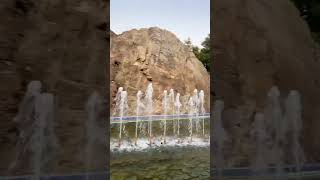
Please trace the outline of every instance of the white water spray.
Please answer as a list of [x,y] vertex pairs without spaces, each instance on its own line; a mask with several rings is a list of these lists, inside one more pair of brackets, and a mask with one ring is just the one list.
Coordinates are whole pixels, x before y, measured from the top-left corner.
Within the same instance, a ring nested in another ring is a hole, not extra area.
[[[199,105],[200,111],[199,111],[201,115],[202,116],[203,116],[205,112],[204,103],[204,91],[202,90],[200,90],[199,95]],[[204,137],[205,133],[205,122],[203,117],[202,119],[202,134]]]
[[168,95],[166,90],[164,90],[163,95],[162,103],[163,115],[165,115],[165,119],[161,121],[161,127],[163,130],[163,135],[164,143],[166,143],[166,125],[167,117],[166,117],[168,114]]
[[[136,101],[136,120],[135,135],[136,141],[135,139],[135,144],[137,144],[138,135],[138,131],[139,121],[138,119],[140,115],[141,115],[144,108],[145,108],[143,103],[141,99],[142,97],[142,92],[140,91],[138,91],[136,97],[137,98]],[[140,126],[142,127],[142,123]],[[141,128],[139,129],[143,129],[145,128]]]
[[199,134],[200,124],[200,119],[198,118],[199,114],[200,106],[200,101],[198,91],[196,88],[193,93],[193,94],[192,98],[194,102],[193,103],[193,113],[195,117],[196,134]]
[[119,110],[120,121],[119,136],[119,146],[121,146],[122,133],[125,132],[125,125],[123,123],[123,118],[126,114],[128,109],[127,98],[127,92],[125,91],[121,91],[120,97]]
[[188,129],[189,131],[190,141],[192,141],[193,131],[193,120],[192,116],[194,115],[194,109],[195,105],[192,97],[190,97],[188,103],[188,107],[189,123]]
[[152,83],[149,83],[146,91],[145,100],[144,98],[145,102],[145,111],[147,116],[150,116],[149,119],[148,126],[149,140],[150,146],[152,143],[152,119],[151,114],[152,116],[153,110],[153,90]]
[[[168,107],[169,105],[170,114],[173,115],[175,114],[175,105],[174,90],[172,89],[170,89],[168,97]],[[173,127],[173,135],[177,134],[176,133],[176,120],[174,120],[172,121]]]
[[180,131],[180,120],[179,116],[180,118],[180,112],[181,114],[180,110],[182,105],[180,101],[180,93],[177,93],[175,101],[175,105],[176,115],[178,116],[177,123],[177,134],[179,137]]

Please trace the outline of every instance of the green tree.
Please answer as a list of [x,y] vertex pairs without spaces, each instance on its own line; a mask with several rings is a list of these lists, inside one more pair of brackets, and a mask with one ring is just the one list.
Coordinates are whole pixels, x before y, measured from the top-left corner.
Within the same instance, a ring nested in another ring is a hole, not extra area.
[[193,51],[195,55],[203,64],[209,73],[210,71],[211,55],[210,56],[211,52],[210,39],[210,33],[201,44],[203,47],[204,48],[200,48],[196,46],[193,46]]

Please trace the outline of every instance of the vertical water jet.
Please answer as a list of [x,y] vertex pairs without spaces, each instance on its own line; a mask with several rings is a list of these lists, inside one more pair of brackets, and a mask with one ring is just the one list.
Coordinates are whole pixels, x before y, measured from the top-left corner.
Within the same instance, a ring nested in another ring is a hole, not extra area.
[[298,91],[292,90],[289,94],[285,102],[285,115],[286,121],[288,124],[289,133],[290,141],[290,148],[296,172],[299,174],[299,175],[301,179],[301,169],[305,160],[304,153],[299,140],[301,135],[302,127],[303,124],[301,115],[302,111],[300,95]]
[[180,93],[177,93],[175,101],[175,107],[177,118],[177,135],[179,138],[180,130],[180,110],[182,105],[180,101]]
[[150,146],[152,143],[152,116],[151,116],[153,112],[153,90],[152,83],[149,83],[146,90],[145,101],[145,111],[147,116],[149,116],[148,126],[149,140]]
[[142,92],[140,90],[137,92],[136,99],[137,97],[136,104],[136,120],[135,135],[135,143],[137,146],[138,133],[139,117],[141,113],[144,108],[144,105],[141,100],[142,96]]
[[168,108],[168,97],[167,90],[164,90],[163,95],[162,103],[162,107],[164,118],[165,119],[160,122],[161,124],[161,126],[163,130],[163,135],[164,143],[166,143],[166,128]]

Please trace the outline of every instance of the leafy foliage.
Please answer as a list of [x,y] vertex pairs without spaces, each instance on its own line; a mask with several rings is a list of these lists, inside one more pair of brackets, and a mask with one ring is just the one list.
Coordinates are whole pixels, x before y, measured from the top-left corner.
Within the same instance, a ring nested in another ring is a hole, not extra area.
[[193,46],[193,51],[195,55],[203,64],[209,73],[210,71],[210,63],[211,55],[210,38],[210,34],[209,34],[202,43],[203,48],[200,49],[199,47],[195,46]]

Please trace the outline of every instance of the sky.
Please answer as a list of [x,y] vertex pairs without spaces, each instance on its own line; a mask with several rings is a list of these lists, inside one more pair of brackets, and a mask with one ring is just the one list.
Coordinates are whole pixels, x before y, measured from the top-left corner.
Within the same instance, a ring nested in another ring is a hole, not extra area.
[[182,41],[186,40],[189,36],[194,45],[201,47],[201,43],[210,32],[210,0],[111,0],[110,5],[110,29],[117,34],[133,29],[147,28],[156,26],[173,32]]

